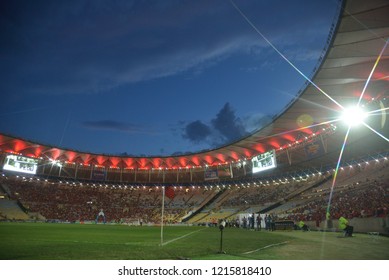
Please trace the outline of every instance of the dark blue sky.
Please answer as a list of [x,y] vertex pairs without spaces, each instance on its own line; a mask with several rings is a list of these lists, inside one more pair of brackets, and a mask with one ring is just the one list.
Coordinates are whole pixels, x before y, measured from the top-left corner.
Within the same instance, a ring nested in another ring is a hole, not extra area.
[[[167,155],[186,152],[194,152],[219,146],[237,139],[259,127],[273,115],[279,113],[304,84],[303,78],[274,51],[251,27],[228,0],[154,1],[25,1],[11,0],[0,2],[0,91],[1,95],[0,114],[0,132],[56,146],[97,153],[140,155]],[[285,1],[250,0],[244,1],[235,0],[236,4],[264,35],[303,72],[310,75],[321,54],[337,9],[338,1],[307,0]]]

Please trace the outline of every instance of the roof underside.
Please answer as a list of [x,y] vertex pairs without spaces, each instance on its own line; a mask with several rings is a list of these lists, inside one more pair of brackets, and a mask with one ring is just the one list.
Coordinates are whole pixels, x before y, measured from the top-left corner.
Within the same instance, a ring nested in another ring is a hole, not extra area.
[[[322,138],[331,137],[331,141],[327,141],[329,154],[333,153],[334,157],[326,156],[327,161],[335,160],[344,138],[341,126],[329,136],[323,129],[329,128],[329,123],[320,124],[337,118],[341,110],[340,106],[347,107],[351,104],[356,104],[373,68],[375,68],[365,92],[362,103],[371,103],[373,99],[382,99],[388,96],[389,88],[389,48],[385,47],[389,36],[389,2],[385,0],[349,0],[344,3],[337,25],[334,25],[329,36],[329,45],[312,80],[315,85],[308,83],[306,87],[288,108],[268,125],[244,139],[220,148],[204,152],[179,156],[161,157],[124,157],[99,154],[93,154],[43,145],[5,135],[0,135],[0,150],[5,151],[12,151],[28,156],[41,157],[78,163],[139,169],[160,168],[180,168],[224,164],[252,157],[260,153],[273,149],[277,150],[279,155],[288,154],[289,161],[293,153],[293,160],[296,164],[306,162],[306,156],[303,151],[295,149],[287,149],[292,145],[297,145],[314,134],[322,133]],[[359,145],[367,139],[376,150],[378,144],[383,150],[388,148],[387,142],[378,136],[366,134],[370,130],[366,128],[358,133],[351,133],[348,141],[358,150]],[[310,125],[315,125],[309,128],[303,128]],[[380,60],[376,62],[381,53]]]

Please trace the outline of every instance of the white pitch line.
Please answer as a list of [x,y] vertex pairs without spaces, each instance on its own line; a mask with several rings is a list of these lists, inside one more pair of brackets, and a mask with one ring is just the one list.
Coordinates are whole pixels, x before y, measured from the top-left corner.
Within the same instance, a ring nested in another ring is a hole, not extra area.
[[272,247],[281,245],[289,243],[289,241],[284,241],[284,242],[273,244],[271,244],[261,248],[255,250],[242,253],[243,254],[249,254],[262,250]]
[[163,246],[176,241],[186,237],[193,234],[203,230],[205,229],[199,229],[199,230],[192,232],[191,232],[187,234],[174,239],[168,241],[161,244]]

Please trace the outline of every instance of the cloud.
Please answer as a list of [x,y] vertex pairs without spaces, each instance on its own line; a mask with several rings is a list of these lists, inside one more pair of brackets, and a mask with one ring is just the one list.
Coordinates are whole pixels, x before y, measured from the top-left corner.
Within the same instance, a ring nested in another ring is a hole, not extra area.
[[322,53],[322,49],[317,49],[303,50],[300,48],[296,48],[287,51],[288,58],[292,61],[299,61],[297,62],[306,61],[317,61],[317,60],[320,56]]
[[245,129],[248,133],[251,133],[269,124],[272,120],[271,116],[265,115],[261,113],[252,113],[248,114],[242,118],[242,123]]
[[189,140],[194,143],[199,143],[206,140],[211,134],[211,129],[210,127],[199,120],[189,123],[184,129],[183,138]]
[[183,126],[182,130],[183,132],[181,136],[185,139],[188,140],[193,144],[204,147],[204,145],[210,148],[215,148],[232,142],[240,139],[270,124],[272,120],[271,116],[260,113],[248,113],[241,118],[237,117],[233,108],[228,101],[220,110],[213,119],[210,120],[208,124],[198,120],[188,123],[180,121],[179,126]]
[[[214,11],[208,1],[195,1],[186,3],[171,2],[161,5],[160,0],[147,3],[136,1],[129,5],[122,1],[103,2],[95,1],[70,1],[63,5],[42,4],[25,6],[9,3],[6,10],[9,14],[2,18],[3,27],[0,46],[3,51],[4,63],[0,69],[0,73],[8,76],[2,88],[16,92],[27,88],[30,93],[53,94],[84,93],[98,93],[110,90],[118,86],[170,76],[195,68],[199,69],[212,66],[212,61],[228,56],[247,44],[247,34],[240,36],[228,21],[214,18],[220,14],[224,17],[231,12],[223,2],[219,2],[220,11]],[[218,29],[225,24],[226,31],[219,35]],[[198,22],[198,17],[204,20]]]
[[233,141],[243,137],[247,132],[244,124],[240,118],[236,117],[235,112],[229,103],[227,102],[223,107],[209,123],[209,125],[199,120],[194,121],[189,123],[184,126],[182,137],[188,140],[195,144],[201,144],[206,143],[212,147],[216,147]]
[[133,133],[145,133],[145,131],[143,127],[138,125],[122,122],[120,122],[112,120],[101,120],[97,121],[86,121],[82,122],[82,126],[89,129],[102,130],[109,130],[126,132]]
[[216,118],[211,121],[213,128],[217,130],[226,141],[229,142],[237,139],[242,137],[246,132],[242,122],[240,118],[236,117],[234,111],[228,102],[224,106],[218,113],[216,116]]
[[[33,4],[26,0],[23,4],[11,1],[1,10],[6,11],[1,20],[1,33],[0,48],[2,49],[0,73],[5,79],[1,86],[6,92],[15,93],[24,90],[36,94],[101,93],[123,85],[176,75],[185,71],[200,72],[235,54],[245,52],[251,55],[261,56],[263,48],[268,48],[266,43],[258,37],[231,5],[228,1],[92,1],[68,1],[64,3],[38,2]],[[239,5],[252,20],[261,20],[262,13],[280,13],[279,6],[261,1],[248,1]],[[288,28],[299,30],[298,26],[281,26],[277,21],[254,22],[276,38],[281,38]],[[291,40],[284,40],[279,44],[289,44]]]

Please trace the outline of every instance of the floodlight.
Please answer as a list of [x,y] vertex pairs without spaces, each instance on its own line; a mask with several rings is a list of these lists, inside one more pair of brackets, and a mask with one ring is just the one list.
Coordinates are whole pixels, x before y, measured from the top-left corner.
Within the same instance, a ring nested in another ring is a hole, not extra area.
[[343,113],[341,118],[347,125],[352,126],[356,126],[362,123],[364,123],[363,122],[367,116],[367,114],[359,107],[352,107],[350,108],[346,108]]

